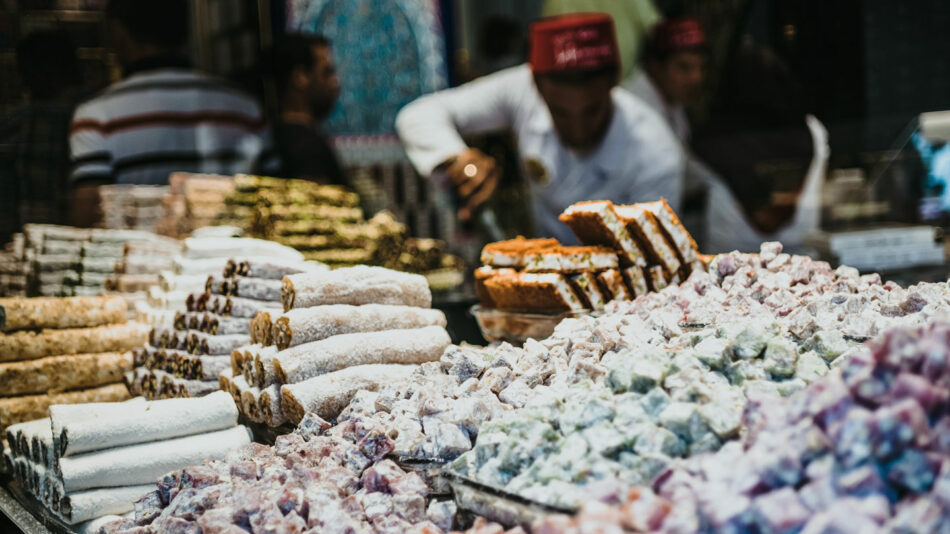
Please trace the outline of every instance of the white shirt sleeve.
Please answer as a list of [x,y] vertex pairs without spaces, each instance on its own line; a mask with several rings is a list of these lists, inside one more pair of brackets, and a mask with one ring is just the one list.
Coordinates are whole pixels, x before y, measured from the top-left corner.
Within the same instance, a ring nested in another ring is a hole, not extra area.
[[458,87],[423,96],[404,107],[396,117],[396,129],[407,151],[410,160],[421,175],[429,176],[436,167],[468,148],[461,136],[505,129],[514,125],[517,102],[528,84],[533,83],[527,66],[519,66],[494,73]]

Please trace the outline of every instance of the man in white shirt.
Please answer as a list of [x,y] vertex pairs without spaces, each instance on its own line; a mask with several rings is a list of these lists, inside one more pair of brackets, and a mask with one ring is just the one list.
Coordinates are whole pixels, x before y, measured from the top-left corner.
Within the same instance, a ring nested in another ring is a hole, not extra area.
[[250,172],[264,149],[267,138],[265,120],[260,106],[252,97],[217,78],[192,70],[182,52],[188,36],[188,3],[184,0],[110,0],[106,9],[113,44],[123,71],[124,79],[106,89],[96,97],[78,106],[74,114],[69,139],[72,167],[70,181],[73,188],[72,224],[87,226],[96,222],[97,187],[103,183],[167,185],[169,175],[176,171],[228,174]]
[[461,220],[471,219],[478,207],[492,196],[500,176],[494,159],[466,145],[461,136],[511,128],[517,140],[521,162],[530,183],[533,209],[539,235],[556,237],[565,242],[575,241],[569,230],[556,219],[571,203],[591,199],[608,199],[621,204],[665,198],[675,207],[679,204],[684,161],[678,141],[659,115],[618,86],[619,60],[612,18],[603,14],[576,14],[544,19],[532,24],[530,63],[507,69],[452,89],[424,96],[405,107],[397,117],[396,128],[416,169],[425,176],[443,170],[454,182],[462,202],[458,213]]
[[706,36],[698,20],[693,18],[682,18],[657,23],[652,29],[644,45],[644,59],[642,67],[621,85],[646,102],[663,116],[684,145],[688,144],[690,136],[690,127],[684,107],[699,95],[705,76],[706,54]]

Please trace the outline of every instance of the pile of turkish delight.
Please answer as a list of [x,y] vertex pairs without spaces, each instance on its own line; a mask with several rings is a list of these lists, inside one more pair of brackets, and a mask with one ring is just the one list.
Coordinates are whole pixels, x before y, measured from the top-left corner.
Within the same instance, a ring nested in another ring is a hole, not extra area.
[[651,488],[633,489],[620,508],[591,502],[575,520],[561,517],[546,519],[537,529],[551,533],[579,533],[596,524],[607,532],[947,532],[950,518],[950,324],[939,323],[916,329],[895,329],[850,355],[837,371],[784,400],[764,394],[753,398],[743,420],[748,430],[744,440],[730,443],[715,453],[696,456],[663,473]]
[[549,504],[572,507],[594,496],[608,496],[634,484],[647,483],[676,459],[716,449],[739,436],[748,396],[763,392],[790,395],[825,375],[845,354],[888,327],[919,324],[945,316],[950,292],[945,284],[923,284],[906,289],[848,268],[831,269],[827,263],[781,253],[781,245],[769,242],[758,255],[730,254],[714,257],[709,272],[694,272],[685,283],[629,302],[610,305],[605,315],[563,321],[549,339],[527,342],[523,349],[504,345],[494,349],[451,347],[438,362],[421,365],[406,385],[395,385],[376,392],[360,392],[339,418],[371,417],[396,430],[395,451],[398,455],[431,459],[453,459],[474,448],[452,466],[466,477]]
[[455,502],[434,500],[427,503],[427,486],[418,474],[405,472],[385,457],[392,449],[392,443],[382,428],[354,421],[336,426],[324,433],[329,425],[318,418],[308,416],[295,433],[279,436],[274,447],[255,444],[231,454],[223,461],[213,461],[169,474],[158,482],[157,488],[136,503],[134,517],[108,525],[102,531],[112,533],[216,532],[234,531],[267,532],[302,532],[311,529],[322,532],[437,533],[450,530],[456,511]]

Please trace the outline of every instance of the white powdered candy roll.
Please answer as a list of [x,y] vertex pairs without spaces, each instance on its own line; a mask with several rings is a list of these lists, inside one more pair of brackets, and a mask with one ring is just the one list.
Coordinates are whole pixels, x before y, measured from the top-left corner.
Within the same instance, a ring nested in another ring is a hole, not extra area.
[[50,418],[44,418],[10,425],[5,431],[7,439],[8,447],[13,451],[16,456],[27,456],[30,452],[30,446],[32,437],[37,431],[41,431],[45,427],[50,427]]
[[229,355],[233,350],[250,342],[250,337],[245,334],[219,335],[213,335],[200,332],[193,332],[189,335],[187,349],[191,354],[212,355]]
[[71,492],[92,488],[113,487],[153,483],[157,478],[169,472],[209,460],[222,459],[231,451],[248,445],[251,441],[250,431],[241,425],[220,431],[93,452],[60,459],[60,468],[65,490]]
[[373,304],[358,306],[339,304],[296,309],[292,309],[275,320],[275,343],[280,350],[342,334],[388,330],[420,328],[428,326],[446,327],[446,319],[443,313],[437,310],[404,306]]
[[253,364],[255,371],[254,375],[257,381],[256,385],[263,388],[279,383],[279,378],[276,373],[275,364],[275,359],[278,353],[277,347],[271,346],[262,348],[253,354]]
[[241,392],[241,401],[242,413],[253,422],[260,423],[265,422],[259,408],[259,399],[261,391],[258,387],[253,386]]
[[154,484],[140,485],[98,489],[69,493],[60,499],[60,515],[70,524],[75,524],[111,514],[123,514],[132,510],[136,501],[144,495],[155,489]]
[[425,308],[431,307],[431,291],[424,276],[399,272],[380,267],[358,266],[322,273],[306,273],[287,276],[283,278],[281,300],[286,311],[296,308],[304,308],[329,304],[349,304],[353,305],[376,304],[402,305]]
[[77,534],[101,534],[102,528],[112,523],[123,520],[127,516],[131,517],[135,514],[129,513],[122,516],[108,514],[75,526]]
[[284,276],[306,272],[324,272],[328,270],[328,266],[314,262],[303,262],[277,259],[269,260],[259,259],[261,260],[245,260],[241,261],[229,260],[223,274],[228,277],[233,276],[249,277],[276,280],[281,280]]
[[349,368],[313,378],[300,383],[281,386],[281,395],[283,412],[294,424],[298,424],[307,412],[312,412],[325,419],[335,418],[359,390],[375,391],[380,387],[408,377],[417,366],[413,365],[363,365]]
[[281,393],[279,384],[273,384],[262,390],[260,394],[259,403],[260,410],[265,423],[273,429],[287,422],[287,418],[284,414],[281,403]]
[[103,418],[63,424],[60,436],[60,452],[64,457],[90,451],[161,440],[214,431],[234,426],[237,422],[238,410],[228,394],[220,391],[198,399],[170,399],[141,404],[131,404],[125,413],[114,413]]
[[230,296],[270,301],[279,302],[281,295],[281,288],[282,284],[280,280],[273,280],[258,278],[249,278],[242,277],[238,278],[226,279],[223,282],[223,293]]
[[377,364],[416,364],[439,360],[445,348],[452,343],[444,327],[431,326],[425,328],[340,335],[290,348],[276,354],[275,371],[281,382],[285,384],[300,382],[319,375],[358,365]]

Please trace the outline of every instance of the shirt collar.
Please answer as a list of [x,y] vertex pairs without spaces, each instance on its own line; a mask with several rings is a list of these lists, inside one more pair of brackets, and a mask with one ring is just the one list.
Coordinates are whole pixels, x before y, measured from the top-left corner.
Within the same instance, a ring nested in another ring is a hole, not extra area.
[[[597,167],[607,174],[617,168],[622,158],[623,151],[628,148],[623,146],[621,131],[624,122],[619,104],[615,95],[618,88],[614,88],[610,95],[613,101],[613,115],[606,134],[599,147],[583,159],[571,152],[572,156]],[[539,112],[532,114],[527,127],[537,134],[550,136],[564,150],[570,151],[563,146],[557,136],[549,110],[539,93],[538,98],[540,102]]]
[[169,55],[165,56],[157,56],[145,58],[138,61],[134,62],[123,69],[123,75],[127,78],[133,75],[155,70],[173,68],[186,69],[192,67],[190,62],[186,57],[175,55]]

